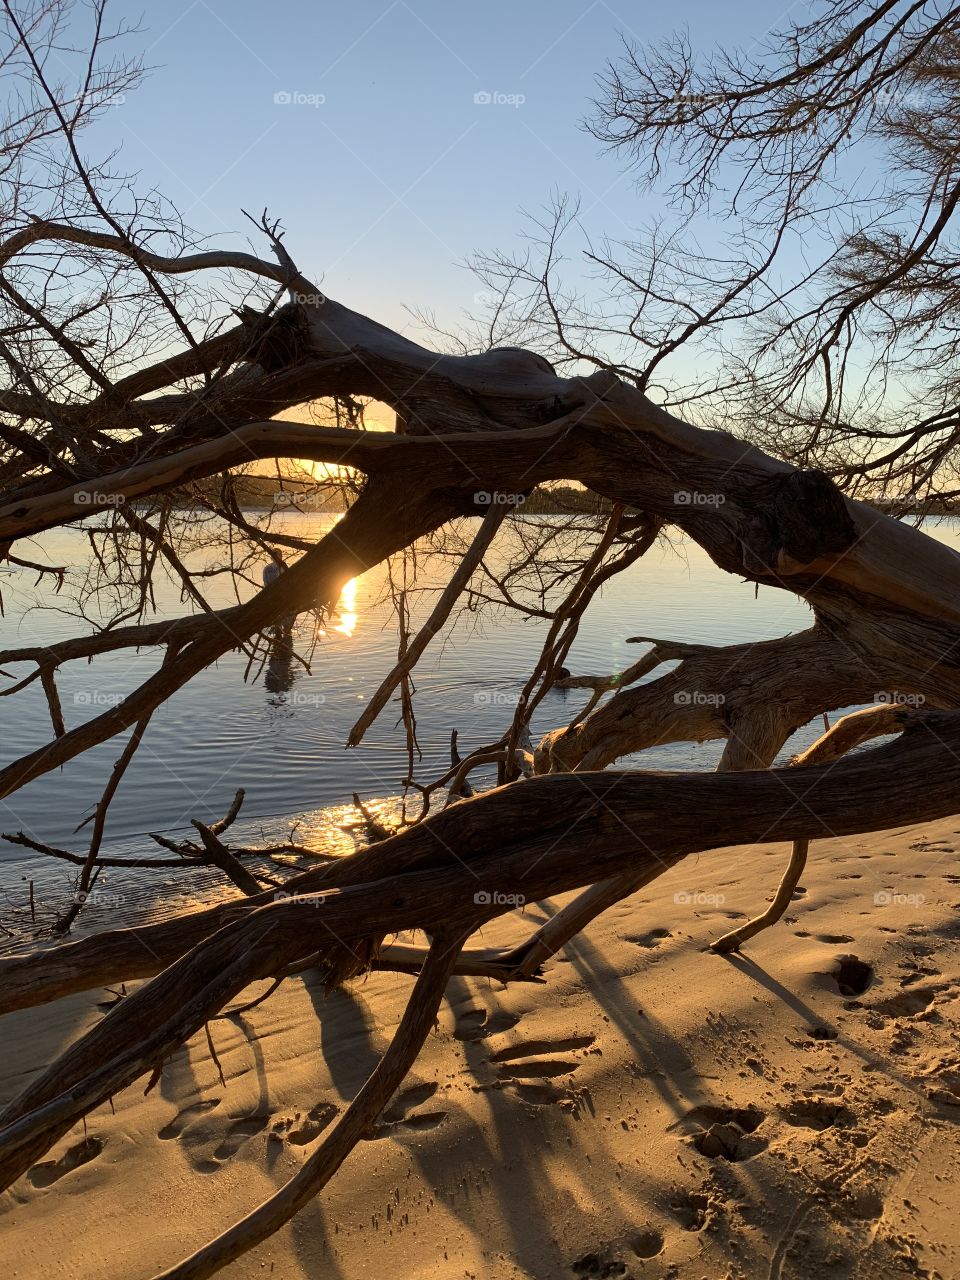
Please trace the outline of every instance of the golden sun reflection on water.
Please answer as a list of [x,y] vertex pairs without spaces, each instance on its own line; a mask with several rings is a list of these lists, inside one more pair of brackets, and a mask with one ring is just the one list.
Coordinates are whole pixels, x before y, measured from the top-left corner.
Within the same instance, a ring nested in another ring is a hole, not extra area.
[[358,618],[356,610],[357,581],[356,577],[347,582],[343,588],[338,603],[339,622],[331,629],[350,638],[354,633]]

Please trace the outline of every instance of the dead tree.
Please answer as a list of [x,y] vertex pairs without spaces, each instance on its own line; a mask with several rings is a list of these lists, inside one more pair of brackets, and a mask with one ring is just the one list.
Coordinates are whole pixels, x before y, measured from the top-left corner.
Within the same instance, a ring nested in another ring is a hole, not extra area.
[[[401,633],[400,652],[355,740],[396,687],[403,691],[419,656],[470,591],[548,619],[546,640],[511,725],[422,789],[422,816],[353,856],[285,873],[248,867],[221,839],[226,821],[167,851],[219,869],[237,889],[225,902],[139,929],[139,942],[117,930],[0,960],[0,1013],[102,985],[148,979],[46,1068],[0,1115],[0,1171],[6,1186],[118,1090],[161,1071],[164,1060],[253,982],[320,967],[330,987],[377,966],[418,975],[396,1038],[361,1093],[292,1181],[230,1230],[163,1274],[181,1279],[211,1275],[290,1219],[329,1179],[372,1124],[418,1053],[453,972],[526,980],[596,914],[693,854],[735,843],[793,842],[792,864],[774,907],[717,946],[740,945],[756,927],[773,923],[812,841],[946,816],[960,806],[960,555],[842,490],[820,457],[779,459],[748,440],[654,403],[651,358],[644,376],[568,344],[548,269],[538,282],[554,340],[535,351],[509,341],[455,354],[431,349],[324,295],[285,249],[279,227],[264,214],[257,225],[274,258],[197,246],[182,227],[158,222],[153,205],[119,211],[120,194],[82,161],[73,137],[81,122],[45,77],[34,33],[4,4],[33,93],[31,126],[14,144],[23,151],[56,138],[87,217],[61,217],[62,190],[41,209],[11,205],[0,246],[6,383],[0,393],[0,555],[40,572],[40,591],[62,587],[62,569],[21,555],[25,538],[81,522],[93,535],[95,569],[86,591],[117,587],[117,614],[78,637],[0,650],[5,708],[37,681],[49,706],[50,741],[0,766],[0,799],[103,742],[128,734],[99,804],[86,850],[44,850],[79,864],[83,893],[99,869],[106,812],[152,714],[225,652],[241,648],[255,664],[269,630],[291,613],[332,608],[345,581],[390,558],[438,543],[454,564],[422,634]],[[601,584],[643,555],[665,525],[680,530],[725,571],[805,600],[813,618],[807,631],[756,645],[707,646],[655,639],[626,673],[561,673],[578,626]],[[247,520],[236,495],[237,469],[294,458],[326,464],[349,505],[335,532],[308,544]],[[226,533],[243,569],[274,544],[297,556],[282,576],[261,590],[253,580],[230,608],[212,609],[181,554],[191,524],[184,493]],[[60,669],[133,648],[156,653],[156,669],[122,702],[79,725],[68,724],[57,690]],[[576,482],[604,501],[602,517],[576,525],[575,553],[551,559],[551,531],[491,514],[490,495],[525,495],[553,481]],[[579,894],[520,947],[502,954],[467,944],[511,895],[530,901],[575,890]],[[662,741],[725,740],[717,773],[655,774],[612,768],[621,757]],[[530,752],[524,739],[537,698],[561,681],[593,689],[590,708]],[[876,705],[839,723],[792,766],[770,768],[793,731],[826,713],[858,702]],[[504,785],[435,810],[430,796],[494,759]],[[186,607],[179,618],[151,615],[151,583],[160,571],[180,582]],[[483,557],[512,528],[522,542],[506,573],[494,575]],[[374,397],[396,413],[396,431],[364,430],[362,404]],[[322,421],[286,422],[274,415],[303,405],[323,406]],[[81,305],[69,283],[94,272],[103,290]],[[839,33],[828,66],[843,66],[860,36]],[[525,575],[547,563],[549,588],[531,596]],[[428,934],[429,948],[387,941],[408,929]],[[849,747],[891,732],[894,740],[844,759]],[[94,361],[82,330],[109,335]],[[327,929],[319,943],[313,926],[319,902]]]

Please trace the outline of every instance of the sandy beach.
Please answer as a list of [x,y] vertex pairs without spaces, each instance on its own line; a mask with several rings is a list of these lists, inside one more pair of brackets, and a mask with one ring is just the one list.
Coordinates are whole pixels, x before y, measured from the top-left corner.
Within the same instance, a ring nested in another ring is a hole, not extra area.
[[[956,1224],[960,1193],[960,888],[956,820],[818,844],[785,922],[754,939],[741,959],[704,954],[706,943],[759,906],[774,887],[788,852],[784,846],[716,851],[688,861],[596,922],[547,968],[543,986],[455,978],[436,1031],[371,1140],[360,1145],[325,1192],[287,1228],[225,1271],[232,1277],[452,1278],[675,1277],[679,1280],[816,1277],[956,1277],[960,1272]],[[210,1027],[227,1082],[223,1088],[202,1034],[175,1056],[147,1098],[143,1080],[94,1113],[3,1197],[0,1260],[9,1277],[142,1280],[171,1265],[249,1210],[292,1174],[365,1078],[398,1021],[410,978],[377,973],[324,999],[319,980],[292,978],[267,1003]],[[0,1087],[6,1100],[113,999],[99,991],[6,1018]],[[487,942],[507,941],[545,913],[538,905],[484,935]]]

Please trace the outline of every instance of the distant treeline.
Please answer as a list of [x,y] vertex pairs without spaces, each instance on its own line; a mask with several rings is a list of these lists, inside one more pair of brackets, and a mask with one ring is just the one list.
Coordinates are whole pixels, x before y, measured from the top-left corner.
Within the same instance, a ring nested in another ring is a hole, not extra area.
[[960,516],[960,499],[952,499],[933,498],[920,501],[891,498],[886,499],[864,499],[866,504],[886,513],[898,517],[907,515],[916,516]]

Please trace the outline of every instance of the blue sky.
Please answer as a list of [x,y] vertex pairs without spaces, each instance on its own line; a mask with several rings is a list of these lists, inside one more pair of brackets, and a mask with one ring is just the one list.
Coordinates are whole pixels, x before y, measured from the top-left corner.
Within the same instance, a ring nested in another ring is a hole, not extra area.
[[[195,228],[218,237],[221,247],[240,244],[251,230],[239,211],[269,208],[287,227],[287,243],[302,267],[339,300],[412,331],[404,306],[433,309],[439,320],[454,327],[480,287],[461,264],[475,250],[514,247],[523,229],[522,210],[539,210],[557,189],[581,198],[584,221],[592,233],[627,237],[651,215],[651,201],[635,192],[630,176],[581,127],[598,73],[618,49],[620,32],[639,42],[685,26],[695,46],[705,50],[719,42],[749,46],[782,21],[780,10],[746,0],[731,8],[702,0],[678,0],[674,5],[574,0],[469,5],[460,0],[364,0],[341,6],[298,0],[217,0],[155,0],[149,7],[117,0],[112,15],[140,21],[138,44],[151,71],[141,89],[110,111],[87,139],[88,150],[121,141],[122,165],[172,198]],[[478,104],[475,94],[501,96],[501,100]]]

